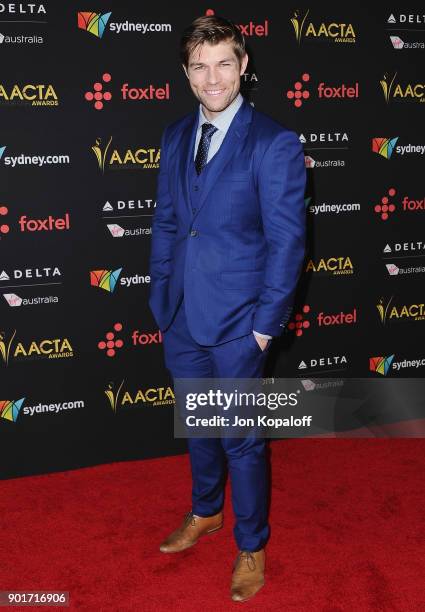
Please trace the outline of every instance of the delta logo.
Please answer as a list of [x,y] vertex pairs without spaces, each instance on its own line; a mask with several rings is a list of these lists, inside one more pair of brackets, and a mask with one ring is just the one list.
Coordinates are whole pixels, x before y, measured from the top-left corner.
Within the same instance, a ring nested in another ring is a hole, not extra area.
[[317,23],[307,19],[311,10],[307,9],[304,13],[299,10],[295,10],[290,20],[293,27],[296,39],[299,45],[302,41],[316,42],[347,43],[351,44],[356,42],[356,35],[354,27],[352,23],[334,22],[330,21]]
[[118,409],[123,408],[137,404],[154,407],[175,404],[175,396],[173,390],[170,386],[164,387],[150,387],[133,391],[123,390],[124,379],[117,388],[114,383],[109,383],[104,392],[108,400],[111,409],[115,415]]
[[[60,284],[55,277],[61,277],[62,273],[58,267],[44,267],[42,268],[24,268],[14,269],[8,273],[4,268],[0,273],[0,281],[8,281],[12,278],[15,280],[25,279],[25,281],[32,279],[39,281],[41,279],[49,279],[55,278],[55,284]],[[50,283],[43,283],[37,282],[36,285],[45,284],[52,284]],[[24,286],[29,286],[29,283],[26,282]]]
[[396,81],[397,73],[396,71],[392,77],[386,74],[383,77],[380,81],[380,85],[386,102],[388,105],[392,100],[413,101],[423,103],[425,100],[425,85],[422,83],[402,83]]
[[[125,344],[125,341],[122,337],[121,332],[123,332],[123,324],[120,322],[116,322],[113,326],[112,330],[107,331],[103,339],[98,342],[97,347],[108,357],[112,358],[116,356],[119,349],[123,348]],[[162,334],[160,330],[153,332],[140,332],[140,330],[133,330],[130,335],[130,340],[127,342],[133,347],[144,346],[162,343]]]
[[109,21],[112,12],[99,13],[88,11],[82,11],[77,13],[77,25],[79,29],[83,30],[97,38],[102,39],[106,29],[116,34],[136,32],[143,35],[156,33],[171,32],[173,27],[168,23],[151,23],[129,22],[128,20],[121,22],[113,22]]
[[141,148],[120,150],[116,148],[110,151],[110,146],[112,142],[112,135],[106,143],[102,144],[101,138],[97,138],[91,149],[95,156],[100,171],[104,173],[106,168],[112,170],[143,169],[159,169],[160,148]]
[[[20,2],[22,3],[0,3],[0,14],[5,15],[17,15],[15,14],[24,15],[42,15],[46,16],[47,12],[45,7],[42,3],[38,4],[25,2],[26,3]],[[8,21],[13,23],[13,20]]]
[[18,400],[0,400],[0,418],[13,422],[16,422],[21,410],[23,402],[24,402],[25,398],[22,398]]
[[299,80],[295,81],[292,89],[288,89],[285,94],[286,98],[292,102],[296,108],[300,108],[302,104],[312,97],[310,89],[315,93],[315,97],[321,100],[336,100],[359,99],[359,82],[348,85],[344,83],[336,85],[332,84],[328,84],[321,82],[316,86],[309,86],[311,75],[308,73],[303,73]]
[[[342,311],[338,313],[325,313],[322,311],[317,314],[315,318],[315,321],[318,327],[330,327],[344,325],[353,325],[357,323],[357,309],[353,308],[351,312],[346,313]],[[287,326],[287,330],[295,332],[295,336],[300,337],[311,327],[311,306],[306,304],[297,312],[289,322]]]
[[51,107],[59,105],[59,100],[53,85],[51,84],[29,84],[21,85],[15,84],[8,87],[0,82],[0,105],[17,106],[27,105],[42,107]]
[[[124,211],[128,212],[151,211],[156,208],[156,200],[151,198],[150,199],[144,198],[146,199],[128,200],[117,200],[112,205],[110,201],[106,201],[102,208],[102,212],[120,212]],[[111,218],[106,216],[103,218]]]
[[[168,82],[163,86],[159,87],[151,84],[140,87],[129,86],[129,83],[125,83],[120,87],[121,97],[122,101],[150,101],[154,100],[159,101],[170,99],[170,86]],[[84,97],[88,102],[93,103],[93,107],[97,110],[102,110],[104,107],[104,103],[112,99],[112,91],[104,91],[104,85],[111,83],[112,77],[110,73],[104,73],[102,76],[102,82],[98,81],[92,85],[93,90],[85,92]]]
[[326,143],[327,145],[334,144],[336,149],[340,145],[347,146],[349,142],[349,137],[347,132],[332,132],[322,133],[317,132],[313,133],[301,133],[299,137],[300,142],[308,148],[311,149],[316,145],[320,146],[321,143]]
[[417,145],[411,144],[395,146],[400,137],[386,138],[388,137],[374,137],[371,144],[372,152],[376,153],[382,157],[389,160],[392,156],[394,152],[398,155],[404,156],[406,154],[417,154],[424,155],[425,151],[425,145]]
[[306,272],[320,273],[326,275],[352,275],[354,272],[353,264],[349,256],[341,256],[337,257],[321,258],[318,260],[309,259],[306,266],[305,271]]
[[[254,23],[252,20],[247,23],[242,24],[240,23],[234,23],[242,33],[244,37],[267,37],[269,34],[269,22],[266,18],[263,23]],[[215,14],[215,11],[212,9],[206,9],[206,16],[211,16]]]
[[0,361],[3,365],[8,366],[12,358],[20,361],[36,359],[51,359],[70,358],[74,356],[74,352],[70,342],[67,338],[61,338],[34,340],[25,343],[16,341],[16,330],[8,337],[4,331],[0,331]]
[[394,295],[390,299],[381,298],[376,306],[381,323],[384,325],[390,322],[397,322],[401,321],[405,322],[410,321],[421,321],[425,319],[425,305],[422,303],[416,303],[396,305],[393,302]]
[[313,370],[317,372],[322,371],[336,371],[348,368],[348,361],[346,355],[333,355],[335,356],[320,357],[312,358],[308,360],[301,360],[298,366],[298,370],[304,370],[309,371]]
[[392,245],[388,243],[385,245],[382,252],[386,255],[391,254],[396,254],[398,258],[409,257],[423,257],[425,254],[425,241],[417,241],[415,242],[400,242],[392,243]]
[[401,197],[397,205],[395,198],[397,191],[395,187],[390,187],[385,194],[381,196],[379,203],[375,204],[373,210],[378,215],[381,220],[386,221],[392,216],[392,214],[398,210],[403,213],[420,212],[418,213],[425,212],[425,196],[418,199],[408,195]]

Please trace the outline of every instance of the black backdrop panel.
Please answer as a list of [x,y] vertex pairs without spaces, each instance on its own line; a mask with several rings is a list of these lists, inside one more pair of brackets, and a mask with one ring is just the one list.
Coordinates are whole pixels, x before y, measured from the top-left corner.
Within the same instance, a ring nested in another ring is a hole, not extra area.
[[[251,60],[242,81],[243,92],[255,106],[298,133],[305,147],[308,182],[306,197],[309,245],[295,309],[311,325],[297,334],[292,324],[274,344],[266,374],[275,377],[309,375],[380,377],[370,367],[369,358],[394,354],[396,360],[422,359],[424,316],[416,315],[423,300],[424,132],[424,16],[415,7],[389,10],[331,6],[308,9],[288,8],[274,2],[159,3],[103,2],[88,6],[75,2],[0,2],[0,425],[1,473],[4,478],[184,452],[185,442],[172,437],[173,393],[171,380],[163,364],[161,336],[148,307],[150,231],[154,209],[161,135],[165,126],[197,107],[179,62],[178,49],[181,30],[196,17],[210,10],[234,20],[245,34]],[[388,376],[423,376],[420,367],[387,372]],[[385,321],[380,320],[378,305],[388,312]]]

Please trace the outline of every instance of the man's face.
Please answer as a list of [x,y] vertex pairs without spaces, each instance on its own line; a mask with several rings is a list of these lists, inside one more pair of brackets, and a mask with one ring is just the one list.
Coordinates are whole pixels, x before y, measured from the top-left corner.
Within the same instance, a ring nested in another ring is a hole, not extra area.
[[223,41],[215,45],[204,43],[196,48],[190,55],[187,68],[183,66],[193,92],[196,97],[202,104],[206,117],[211,120],[219,113],[226,109],[237,96],[240,89],[240,77],[245,71],[248,61],[248,55],[244,56],[241,66],[233,48],[233,44],[229,41]]

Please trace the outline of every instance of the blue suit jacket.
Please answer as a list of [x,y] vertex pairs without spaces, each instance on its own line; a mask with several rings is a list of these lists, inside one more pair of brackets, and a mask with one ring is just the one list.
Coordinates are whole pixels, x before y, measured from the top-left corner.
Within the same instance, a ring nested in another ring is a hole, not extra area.
[[160,330],[165,331],[170,324],[183,293],[189,329],[194,339],[201,345],[216,345],[247,334],[253,330],[273,336],[280,335],[291,314],[295,290],[304,256],[305,242],[305,213],[304,196],[306,175],[303,151],[297,135],[256,110],[244,101],[234,118],[222,144],[219,153],[206,178],[199,207],[196,213],[192,212],[188,188],[188,164],[193,163],[193,150],[198,122],[198,111],[167,127],[162,137],[156,208],[153,221],[150,266],[151,280],[149,304]]

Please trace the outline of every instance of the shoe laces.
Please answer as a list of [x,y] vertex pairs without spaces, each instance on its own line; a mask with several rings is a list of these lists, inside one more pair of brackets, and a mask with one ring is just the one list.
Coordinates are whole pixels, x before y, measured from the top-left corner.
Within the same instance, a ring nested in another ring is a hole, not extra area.
[[243,560],[246,560],[247,567],[253,572],[256,568],[256,563],[255,559],[253,555],[250,551],[241,551],[238,556],[235,565],[237,565],[239,561],[243,562]]
[[189,524],[189,523],[193,526],[197,525],[196,524],[196,520],[194,515],[192,511],[189,511],[185,516],[184,523],[185,521],[185,526],[188,526]]

